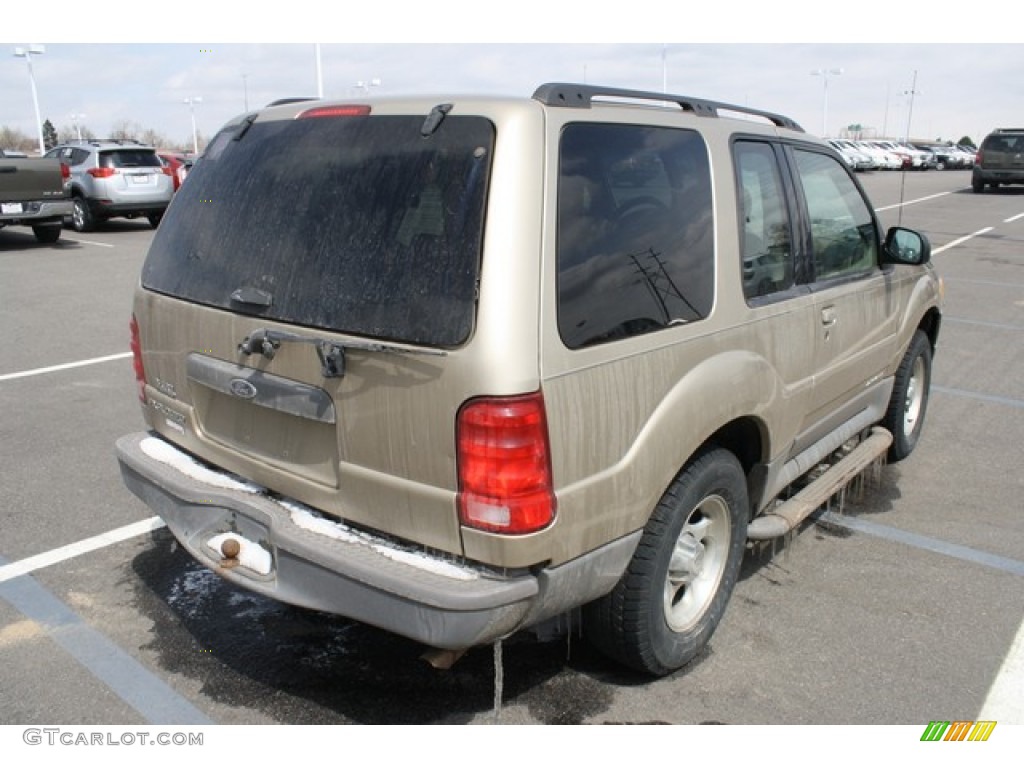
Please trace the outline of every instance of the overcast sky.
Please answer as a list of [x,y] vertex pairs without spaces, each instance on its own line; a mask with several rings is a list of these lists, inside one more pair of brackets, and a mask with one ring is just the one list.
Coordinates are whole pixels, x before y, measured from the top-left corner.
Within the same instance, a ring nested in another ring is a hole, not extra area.
[[[570,3],[522,1],[508,4],[461,0],[410,3],[381,0],[365,8],[297,0],[272,4],[273,13],[215,11],[190,1],[167,4],[161,13],[120,9],[106,16],[96,5],[79,17],[74,3],[50,0],[46,23],[5,18],[0,39],[9,52],[0,59],[0,124],[36,135],[31,87],[25,59],[13,56],[15,45],[44,44],[46,53],[31,58],[41,112],[68,139],[74,116],[100,137],[125,120],[156,130],[182,145],[192,144],[191,111],[184,99],[201,97],[193,106],[199,133],[208,136],[232,116],[281,97],[317,95],[317,50],[324,96],[350,98],[367,89],[378,94],[491,92],[527,96],[543,81],[575,81],[680,93],[771,110],[791,116],[811,133],[835,135],[844,127],[857,123],[881,135],[916,137],[955,141],[966,134],[977,142],[994,127],[1024,125],[1024,13],[1016,8],[1001,11],[1001,24],[980,24],[968,10],[943,11],[933,4],[905,2],[898,6],[873,0],[856,3],[747,2],[717,3],[723,8],[695,13],[693,0]],[[814,70],[842,70],[841,74],[813,75]],[[607,4],[616,14],[594,12]]]

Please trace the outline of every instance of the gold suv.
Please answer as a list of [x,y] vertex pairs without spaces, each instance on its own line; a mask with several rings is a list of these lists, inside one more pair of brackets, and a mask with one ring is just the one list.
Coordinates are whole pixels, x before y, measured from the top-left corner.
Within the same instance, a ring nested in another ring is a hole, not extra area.
[[[870,460],[908,456],[921,434],[940,319],[940,287],[924,236],[899,227],[883,233],[859,184],[834,150],[784,116],[685,96],[549,83],[528,98],[430,97],[288,102],[245,115],[220,130],[171,204],[145,262],[134,302],[131,344],[146,430],[117,441],[126,485],[154,509],[193,556],[238,585],[290,603],[344,615],[445,650],[461,651],[576,610],[587,638],[619,662],[657,676],[684,666],[707,643],[725,610],[748,541],[782,536]],[[783,493],[842,447],[844,459],[795,497]]]

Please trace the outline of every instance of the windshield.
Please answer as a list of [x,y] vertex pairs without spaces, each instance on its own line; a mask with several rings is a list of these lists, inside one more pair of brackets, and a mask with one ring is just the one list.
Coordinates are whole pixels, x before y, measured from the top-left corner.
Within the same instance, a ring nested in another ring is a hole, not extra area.
[[432,134],[421,135],[425,115],[323,117],[254,123],[248,129],[226,128],[212,142],[163,219],[144,266],[142,280],[145,288],[191,301],[284,322],[376,338],[439,346],[454,346],[466,341],[472,329],[484,218],[484,201],[494,141],[493,123],[478,116],[448,116]]

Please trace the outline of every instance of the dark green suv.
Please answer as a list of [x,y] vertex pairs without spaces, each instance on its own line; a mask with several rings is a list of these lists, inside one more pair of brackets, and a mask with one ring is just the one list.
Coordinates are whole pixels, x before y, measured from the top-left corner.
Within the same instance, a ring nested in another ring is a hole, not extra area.
[[1024,127],[1011,129],[996,129],[985,138],[978,152],[972,174],[972,187],[974,192],[979,193],[983,192],[986,185],[994,189],[1003,184],[1024,184]]

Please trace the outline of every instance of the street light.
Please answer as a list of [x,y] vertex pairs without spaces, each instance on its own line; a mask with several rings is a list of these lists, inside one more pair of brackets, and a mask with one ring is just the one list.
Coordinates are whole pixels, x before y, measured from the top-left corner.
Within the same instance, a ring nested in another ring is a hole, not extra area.
[[81,142],[81,130],[80,121],[88,115],[80,113],[72,113],[69,118],[71,119],[76,132],[77,139]]
[[822,133],[822,137],[827,135],[828,87],[828,79],[830,75],[837,76],[843,74],[843,68],[830,68],[828,69],[823,68],[812,70],[810,74],[813,76],[819,76],[823,77],[824,89],[823,114]]
[[186,98],[182,101],[190,106],[193,140],[194,150],[194,154],[198,156],[198,143],[194,104],[202,102],[202,96],[197,96],[195,97]]
[[39,144],[40,155],[45,154],[45,144],[43,135],[42,124],[34,75],[31,60],[31,55],[41,55],[45,53],[45,47],[41,45],[36,45],[32,44],[26,48],[16,47],[13,55],[16,57],[21,57],[25,58],[27,64],[30,81],[36,120],[36,125]]
[[373,78],[368,81],[358,81],[354,84],[354,88],[362,90],[365,94],[369,94],[370,88],[373,87],[379,87],[382,81],[378,78]]

